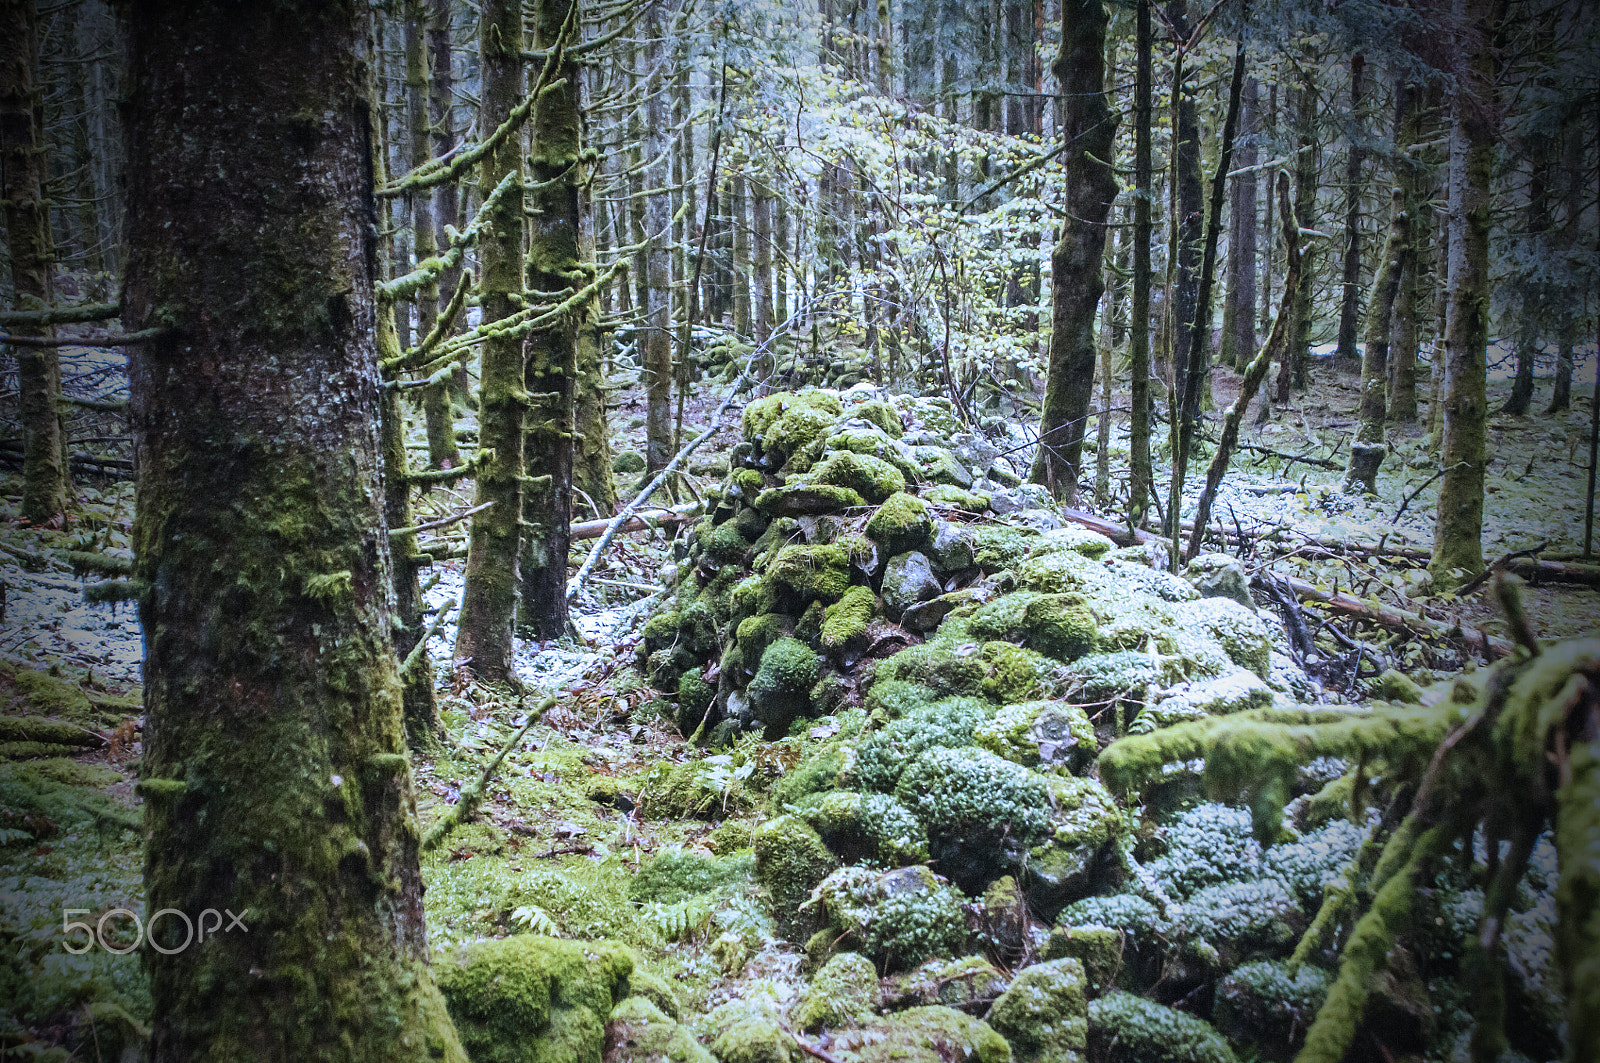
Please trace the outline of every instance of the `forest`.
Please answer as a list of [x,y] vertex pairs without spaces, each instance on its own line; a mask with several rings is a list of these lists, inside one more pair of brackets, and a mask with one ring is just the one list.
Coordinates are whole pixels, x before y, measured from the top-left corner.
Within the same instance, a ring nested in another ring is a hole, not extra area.
[[1600,1063],[1600,569],[1594,524],[1600,449],[1600,4],[1581,0],[0,0],[0,1061],[623,1063]]

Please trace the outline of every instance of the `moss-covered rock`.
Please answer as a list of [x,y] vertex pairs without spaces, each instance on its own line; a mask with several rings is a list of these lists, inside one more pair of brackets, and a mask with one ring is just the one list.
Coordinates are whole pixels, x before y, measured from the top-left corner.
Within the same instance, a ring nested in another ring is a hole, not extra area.
[[784,1026],[781,1015],[771,1001],[763,998],[744,998],[731,1001],[716,1008],[708,1018],[712,1028],[718,1032],[711,1045],[711,1053],[719,1063],[799,1063],[807,1058]]
[[871,961],[857,953],[846,952],[834,955],[815,975],[790,1012],[790,1020],[797,1027],[809,1031],[853,1025],[870,1017],[877,1010],[880,995],[876,968]]
[[779,738],[786,734],[793,720],[806,714],[810,706],[811,692],[820,675],[819,661],[815,653],[802,641],[789,637],[781,637],[772,642],[762,654],[759,666],[747,689],[751,717],[765,728],[769,740]]
[[806,478],[812,483],[846,488],[854,491],[871,504],[880,504],[893,495],[906,490],[906,477],[890,462],[871,455],[857,454],[847,450],[830,451],[812,469]]
[[959,894],[925,866],[918,865],[881,873],[861,866],[843,867],[829,875],[816,887],[817,902],[836,941],[862,953],[889,970],[909,969],[935,956],[949,956],[961,948],[968,934]]
[[1042,778],[987,751],[970,748],[928,748],[903,770],[896,787],[896,797],[919,818],[928,832],[930,852],[943,872],[969,893],[975,893],[997,877],[1020,869],[1029,847],[1042,843],[1049,835],[1050,795]]
[[884,1000],[888,1008],[899,1009],[921,1005],[935,1005],[983,1011],[1008,988],[1011,979],[983,956],[967,956],[951,960],[937,959],[931,960],[908,972],[885,979],[882,984]]
[[833,1046],[842,1059],[854,1063],[1009,1063],[1012,1057],[1006,1042],[985,1022],[955,1009],[938,1005],[913,1008],[866,1022],[861,1029],[834,1036]]
[[1006,642],[990,641],[981,646],[979,656],[984,672],[978,692],[998,703],[1005,704],[1052,697],[1062,692],[1068,676],[1060,664],[1036,651]]
[[1227,598],[1205,598],[1196,601],[1176,604],[1172,608],[1180,627],[1209,639],[1220,645],[1228,660],[1264,679],[1268,676],[1271,637],[1264,621],[1252,611]]
[[636,451],[620,451],[614,458],[612,464],[613,472],[624,477],[644,472],[647,463],[644,456]]
[[948,449],[938,446],[913,446],[913,451],[924,478],[936,484],[950,485],[963,490],[970,489],[974,483],[972,473]]
[[769,488],[760,494],[755,503],[758,509],[774,517],[795,517],[820,514],[828,514],[865,506],[868,502],[861,494],[847,487],[805,482],[798,482],[779,487]]
[[1094,925],[1079,926],[1058,926],[1053,929],[1040,952],[1041,959],[1048,960],[1071,958],[1082,964],[1085,975],[1085,995],[1092,998],[1115,986],[1122,963],[1124,933],[1118,928]]
[[881,586],[885,611],[892,618],[898,619],[909,607],[938,596],[943,589],[927,556],[917,550],[896,555],[887,562]]
[[815,830],[802,818],[792,815],[782,815],[763,824],[756,830],[753,841],[756,877],[768,894],[779,930],[792,940],[804,940],[814,929],[819,916],[814,910],[800,908],[810,896],[812,890],[838,866],[838,862]]
[[791,471],[802,472],[814,460],[822,438],[833,426],[843,411],[842,405],[835,396],[811,388],[795,392],[781,393],[754,400],[745,408],[743,416],[744,437],[748,440],[759,443],[763,454],[775,468],[787,463]]
[[604,1063],[713,1063],[714,1057],[696,1041],[690,1032],[665,1013],[649,999],[636,995],[627,998],[617,1005],[606,1027],[603,1057]]
[[971,746],[975,729],[986,720],[992,710],[975,699],[963,697],[926,701],[926,688],[898,681],[873,687],[891,686],[896,694],[905,693],[904,713],[880,730],[868,736],[858,747],[856,773],[863,789],[892,793],[906,767],[926,750],[937,748],[957,748]]
[[889,868],[924,862],[928,859],[926,834],[920,822],[891,796],[885,794],[832,791],[807,797],[798,804],[798,813],[817,831],[829,848],[842,862]]
[[909,448],[899,442],[898,438],[875,427],[850,427],[846,426],[836,431],[827,438],[824,444],[827,451],[845,451],[865,456],[870,456],[894,466],[910,484],[921,479],[920,470]]
[[871,399],[852,406],[846,411],[851,418],[859,418],[867,421],[882,430],[893,439],[899,439],[903,433],[903,426],[899,413],[888,403],[880,399]]
[[679,678],[676,722],[680,732],[686,736],[691,735],[706,716],[708,710],[715,701],[716,689],[706,682],[699,671],[691,669]]
[[500,940],[478,941],[435,959],[434,974],[462,1043],[475,1061],[497,1063],[600,1063],[605,1039],[605,1022],[620,999],[626,996],[633,960],[623,947],[595,942],[583,943],[529,935],[518,935]]
[[1270,707],[1274,700],[1273,690],[1253,673],[1235,669],[1213,679],[1196,681],[1167,689],[1159,694],[1155,702],[1146,706],[1134,720],[1128,731],[1133,734],[1141,734],[1186,721]]
[[933,530],[932,510],[928,504],[916,496],[902,492],[892,496],[882,504],[869,520],[865,529],[867,536],[880,545],[889,557],[920,548],[928,542]]
[[1032,549],[1040,540],[1040,533],[1035,529],[1008,524],[982,525],[973,530],[975,563],[986,574],[1012,568],[1024,560]]
[[1095,729],[1083,708],[1065,702],[1051,701],[1031,701],[1004,706],[992,718],[975,729],[973,739],[975,744],[1006,759],[1030,768],[1060,768],[1073,773],[1082,772],[1094,759],[1098,751]]
[[1202,598],[1217,597],[1231,599],[1250,611],[1255,613],[1255,605],[1250,593],[1248,580],[1239,561],[1229,555],[1217,553],[1206,553],[1198,556],[1188,563],[1184,574]]
[[1249,1050],[1268,1060],[1290,1060],[1304,1042],[1305,1033],[1327,996],[1332,977],[1328,971],[1307,964],[1291,975],[1288,965],[1274,960],[1243,964],[1223,978],[1217,987],[1213,1016],[1217,1028],[1236,1048]]
[[1027,646],[1055,659],[1069,662],[1094,651],[1097,647],[1097,633],[1101,620],[1087,600],[1079,594],[1043,594],[1032,599],[1022,611],[1021,630]]
[[822,601],[826,604],[836,601],[848,590],[851,582],[849,557],[845,550],[835,544],[808,545],[792,544],[781,548],[771,561],[766,576],[780,592],[789,595],[792,612],[798,613],[810,601]]
[[823,652],[838,658],[853,657],[864,648],[868,626],[877,609],[877,599],[869,586],[850,587],[839,601],[827,607],[820,629],[820,644]]
[[1284,955],[1291,949],[1305,927],[1305,920],[1299,904],[1282,883],[1273,879],[1255,879],[1210,886],[1195,892],[1184,904],[1184,929],[1189,938],[1186,948],[1188,955],[1225,970],[1246,959]]
[[937,506],[950,507],[975,514],[981,514],[988,510],[992,496],[987,491],[967,490],[945,483],[939,483],[922,490],[920,497]]
[[1088,1003],[1089,1055],[1098,1063],[1237,1063],[1236,1057],[1224,1038],[1203,1019],[1125,992],[1114,991]]
[[1081,1063],[1087,1043],[1088,1028],[1083,966],[1076,959],[1064,958],[1035,964],[1020,972],[1007,990],[994,1004],[988,1016],[989,1023],[1011,1046],[1013,1058],[1022,1063]]
[[1042,533],[1040,543],[1033,551],[1037,554],[1061,550],[1071,550],[1089,558],[1096,559],[1108,556],[1115,548],[1115,543],[1108,537],[1076,524],[1068,524],[1063,527]]

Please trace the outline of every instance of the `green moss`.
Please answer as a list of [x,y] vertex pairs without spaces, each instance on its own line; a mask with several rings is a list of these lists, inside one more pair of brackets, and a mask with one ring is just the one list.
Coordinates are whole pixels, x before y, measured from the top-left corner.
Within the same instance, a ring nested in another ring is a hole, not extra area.
[[746,559],[752,544],[745,538],[736,522],[727,521],[719,525],[712,525],[708,520],[700,524],[696,532],[696,542],[704,555],[722,564],[741,563]]
[[714,1063],[714,1057],[701,1046],[686,1029],[677,1023],[651,1000],[642,995],[635,995],[623,1000],[612,1013],[606,1032],[607,1059],[626,1059],[632,1063]]
[[1077,594],[1039,595],[1025,606],[1021,622],[1022,633],[1028,647],[1061,661],[1073,661],[1097,649],[1097,633],[1101,620],[1087,600]]
[[780,487],[769,488],[760,494],[755,503],[758,509],[773,516],[788,517],[834,513],[866,506],[868,501],[859,493],[847,487],[801,482],[797,482]]
[[790,1020],[797,1027],[809,1031],[853,1025],[869,1017],[877,1008],[879,997],[877,972],[872,962],[860,954],[847,952],[835,955],[819,970],[790,1012]]
[[979,692],[997,702],[1007,704],[1048,697],[1058,692],[1065,677],[1061,667],[1041,653],[1005,642],[993,641],[982,644],[979,658],[985,674],[979,685]]
[[780,549],[769,565],[766,574],[775,586],[793,597],[802,606],[816,600],[831,603],[841,598],[850,586],[849,558],[845,551],[835,544],[811,545],[791,544]]
[[942,447],[932,447],[918,446],[914,450],[923,477],[936,484],[944,484],[963,489],[969,488],[973,481],[972,474],[955,457],[950,451]]
[[622,451],[613,459],[612,468],[614,473],[624,476],[642,473],[646,467],[646,460],[643,455],[635,451]]
[[1068,903],[1092,891],[1105,876],[1112,844],[1124,831],[1124,817],[1107,791],[1093,779],[1052,776],[1046,778],[1051,804],[1048,840],[1034,846],[1028,853],[1026,880],[1030,904],[1044,917],[1050,917]]
[[1265,679],[1268,674],[1271,639],[1264,621],[1251,610],[1230,599],[1220,598],[1206,598],[1191,602],[1179,603],[1172,608],[1179,625],[1218,643],[1231,661]]
[[939,693],[921,684],[908,680],[896,679],[880,679],[873,683],[864,700],[863,707],[871,715],[881,714],[891,719],[897,719],[931,705],[940,699]]
[[824,746],[781,777],[774,786],[768,806],[775,812],[780,813],[808,796],[834,789],[839,783],[839,773],[846,757],[844,742],[836,741]]
[[730,621],[736,624],[753,616],[774,612],[776,607],[776,592],[770,581],[757,573],[739,579],[730,589]]
[[876,426],[894,439],[899,439],[904,431],[899,414],[890,404],[878,399],[873,399],[850,407],[848,411],[850,417],[863,419]]
[[762,440],[767,438],[775,426],[787,416],[798,411],[818,411],[836,419],[843,411],[843,406],[836,397],[814,389],[807,388],[796,392],[777,393],[759,398],[747,405],[743,413],[744,437],[748,440]]
[[97,723],[95,711],[90,701],[80,688],[47,671],[24,667],[7,666],[0,674],[10,679],[25,702],[25,711],[30,715],[52,717],[82,723]]
[[828,451],[846,451],[861,455],[874,457],[895,467],[910,484],[920,479],[920,470],[908,449],[898,442],[897,438],[874,428],[847,428],[828,437],[824,445]]
[[1095,1060],[1107,1063],[1236,1063],[1236,1057],[1227,1043],[1209,1024],[1191,1015],[1128,993],[1116,991],[1089,1002],[1087,1009],[1090,1054]]
[[1124,936],[1120,929],[1104,926],[1087,925],[1083,926],[1058,926],[1052,930],[1040,954],[1043,960],[1070,958],[1082,964],[1085,978],[1084,993],[1090,997],[1097,996],[1114,985],[1122,964]]
[[433,971],[465,1049],[479,1063],[599,1063],[604,1041],[604,1024],[618,1000],[626,994],[633,961],[623,947],[598,943],[583,943],[519,934],[508,939],[477,942],[437,959]]
[[647,649],[652,652],[669,647],[677,640],[681,614],[675,609],[656,614],[646,621],[641,633]]
[[837,603],[828,607],[820,630],[820,642],[824,652],[838,654],[857,648],[865,636],[867,626],[875,613],[877,601],[870,587],[858,586],[849,589]]
[[830,927],[854,947],[892,971],[911,968],[934,956],[948,956],[963,946],[967,932],[959,894],[942,879],[921,865],[880,873],[859,867],[844,867],[831,874],[818,885],[816,893]]
[[737,491],[742,501],[748,506],[753,506],[757,497],[764,487],[764,482],[761,474],[758,470],[749,468],[736,468],[729,474],[728,483],[733,490]]
[[1242,882],[1232,882],[1201,889],[1189,897],[1183,908],[1185,929],[1190,936],[1190,953],[1206,961],[1226,968],[1248,958],[1286,953],[1298,938],[1305,921],[1299,904],[1282,883],[1268,878]]
[[947,484],[936,484],[921,492],[920,497],[935,505],[952,507],[975,514],[981,514],[988,510],[992,496],[986,493],[970,491]]
[[990,720],[979,726],[973,733],[974,744],[1006,759],[1030,768],[1059,765],[1070,771],[1079,772],[1093,760],[1098,750],[1094,728],[1084,710],[1079,706],[1053,701],[1030,701],[1005,706]]
[[862,794],[838,790],[809,796],[798,804],[798,813],[817,831],[829,848],[843,863],[857,863],[889,868],[924,862],[928,859],[926,834],[918,820],[892,797],[884,794]]
[[1049,838],[1050,798],[1044,779],[987,751],[971,748],[930,748],[915,758],[900,775],[895,795],[927,828],[931,855],[945,874],[969,892],[975,892],[992,880],[1019,867],[1028,848]]
[[898,1009],[921,1005],[940,1005],[955,1008],[985,1009],[1009,986],[1009,978],[983,956],[968,956],[951,960],[937,959],[929,961],[907,973],[886,979],[882,984],[886,1004],[891,1008]]
[[1006,1042],[986,1022],[949,1007],[935,1005],[912,1008],[865,1023],[859,1038],[862,1044],[850,1057],[856,1063],[947,1063],[953,1059],[974,1063],[1010,1063],[1012,1056]]
[[974,530],[975,563],[983,572],[990,573],[1012,568],[1024,560],[1032,549],[1040,540],[1040,534],[1035,528],[1013,525],[983,525]]
[[763,652],[756,674],[747,688],[751,709],[757,719],[765,725],[769,739],[783,737],[794,719],[805,714],[810,706],[811,689],[817,682],[820,674],[818,658],[808,645],[794,638],[784,637],[776,640]]
[[709,1018],[717,1035],[711,1046],[711,1051],[719,1063],[799,1063],[806,1058],[791,1035],[785,1030],[779,1013],[770,1001],[762,999],[738,999],[718,1007]]
[[696,669],[684,672],[678,683],[676,721],[680,732],[687,736],[693,734],[715,699],[716,691]]
[[802,940],[813,931],[817,916],[813,911],[800,909],[813,890],[839,863],[812,827],[798,816],[784,815],[763,823],[754,834],[755,873],[770,899],[774,915],[780,930],[791,940]]
[[989,664],[979,656],[979,647],[974,644],[964,644],[948,638],[941,632],[940,636],[927,643],[906,648],[878,664],[874,673],[875,684],[899,680],[919,684],[940,694],[977,695],[984,691],[984,682],[993,675]]
[[917,549],[927,542],[933,530],[931,509],[927,503],[913,495],[901,493],[892,496],[882,504],[869,520],[865,528],[867,536],[881,545],[887,555],[891,556]]
[[1265,1059],[1289,1060],[1303,1043],[1304,1034],[1326,998],[1331,975],[1320,968],[1304,966],[1294,973],[1282,962],[1267,961],[1244,964],[1228,974],[1218,985],[1213,1016],[1217,1027],[1237,1048],[1253,1050]]
[[974,730],[987,719],[989,710],[971,698],[947,698],[930,704],[920,704],[876,733],[869,735],[858,747],[856,773],[863,789],[887,792],[894,790],[904,769],[925,751],[936,748],[957,748],[971,746]]
[[1041,544],[1035,548],[1034,553],[1039,554],[1061,550],[1070,550],[1092,559],[1104,558],[1115,549],[1115,544],[1110,538],[1076,524],[1069,525],[1043,533]]
[[710,858],[679,848],[668,848],[647,861],[629,881],[628,892],[633,899],[644,902],[674,903],[693,896],[713,893],[741,884],[748,879],[753,865],[748,858]]
[[766,455],[784,460],[792,472],[804,472],[821,450],[821,441],[838,420],[842,407],[834,396],[809,390],[774,395],[759,399],[747,406],[744,415],[745,439],[759,442]]
[[703,817],[709,818],[752,810],[754,801],[749,789],[741,785],[730,764],[732,758],[726,754],[691,759],[679,764],[661,761],[644,773],[637,802],[647,816],[684,818]]
[[1105,585],[1105,565],[1070,549],[1059,549],[1041,552],[1042,538],[1028,557],[1015,567],[1016,584],[1021,589],[1051,594],[1070,592],[1093,592]]
[[989,1023],[1010,1044],[1014,1058],[1021,1063],[1078,1063],[1087,1045],[1088,1028],[1083,965],[1075,959],[1065,958],[1038,963],[1021,971],[1004,994],[995,1002],[988,1016]]
[[849,451],[832,451],[813,467],[807,478],[810,482],[851,489],[871,503],[879,504],[891,496],[906,490],[906,477],[893,465],[877,457],[855,454]]

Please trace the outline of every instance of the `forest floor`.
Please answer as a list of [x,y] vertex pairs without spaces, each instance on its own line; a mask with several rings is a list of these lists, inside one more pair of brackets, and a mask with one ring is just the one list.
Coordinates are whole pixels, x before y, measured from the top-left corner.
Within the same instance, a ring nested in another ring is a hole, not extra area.
[[[689,1019],[760,984],[770,992],[794,992],[801,958],[779,942],[750,877],[749,840],[768,786],[828,729],[774,743],[749,742],[711,759],[699,811],[687,817],[649,815],[658,768],[696,755],[673,725],[670,705],[646,685],[635,664],[639,630],[674,549],[670,530],[619,537],[579,600],[575,623],[584,638],[522,646],[517,666],[530,687],[570,691],[506,759],[478,815],[423,860],[429,932],[437,948],[520,930],[623,942],[701,1038],[712,1032]],[[0,933],[8,959],[0,969],[0,1043],[70,1043],[81,1037],[89,1003],[104,1002],[91,1024],[123,1023],[133,1037],[149,1011],[137,957],[102,951],[69,957],[60,946],[63,909],[143,912],[137,796],[140,630],[133,608],[83,602],[84,577],[61,558],[68,549],[125,552],[133,507],[130,483],[82,487],[77,521],[66,530],[23,527],[13,478],[0,484],[0,576],[6,591],[0,634],[0,712],[65,719],[98,736],[94,748],[54,758],[0,760]],[[1248,569],[1267,566],[1476,629],[1504,627],[1483,589],[1462,600],[1432,596],[1419,561],[1279,556],[1269,561],[1262,536],[1275,528],[1279,542],[1377,543],[1426,551],[1432,531],[1431,464],[1420,428],[1399,430],[1375,498],[1345,495],[1340,471],[1257,453],[1239,456],[1215,511],[1256,545],[1241,550]],[[1588,398],[1560,417],[1492,418],[1483,547],[1487,558],[1534,547],[1572,556],[1582,549]],[[437,749],[414,758],[419,813],[425,824],[440,815],[514,732],[525,702],[454,684],[440,664],[440,701],[446,732]],[[1259,429],[1247,429],[1245,441],[1284,455],[1340,461],[1353,431],[1356,376],[1326,362],[1317,367],[1313,388]],[[1548,585],[1528,589],[1528,614],[1542,638],[1600,632],[1600,591]],[[1385,647],[1394,663],[1423,682],[1451,672],[1466,655],[1439,645],[1405,640]],[[734,416],[690,464],[686,490],[702,495],[726,474],[739,423]],[[613,414],[616,452],[643,451],[643,396],[627,391]],[[460,561],[440,565],[427,597],[434,608],[459,595]],[[437,490],[421,508],[432,515],[463,507],[465,495]],[[718,399],[710,383],[689,406],[685,423],[693,426]],[[1218,410],[1232,398],[1238,377],[1220,369],[1215,380]],[[448,661],[453,628],[447,624],[431,647],[436,662]],[[1112,433],[1112,469],[1125,466],[1124,441]],[[1506,384],[1491,384],[1491,408],[1504,400]],[[630,497],[634,484],[619,476],[619,494]]]

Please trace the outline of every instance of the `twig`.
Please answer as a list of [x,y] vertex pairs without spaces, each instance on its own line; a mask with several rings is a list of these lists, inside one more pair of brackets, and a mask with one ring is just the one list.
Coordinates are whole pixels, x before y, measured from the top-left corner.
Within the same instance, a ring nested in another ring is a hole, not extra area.
[[494,505],[492,500],[452,515],[418,525],[390,530],[389,534],[392,542],[394,538],[449,526],[458,523],[463,520]]
[[552,692],[544,698],[486,767],[475,784],[461,792],[461,799],[430,827],[421,842],[421,850],[425,852],[437,848],[463,820],[474,812],[482,800],[488,785],[506,756],[521,740],[534,723],[538,722],[557,701],[557,693]]

